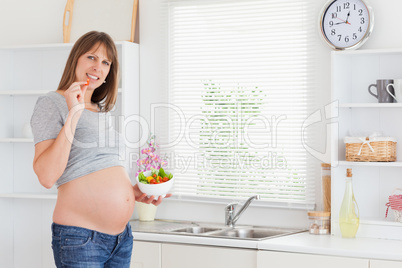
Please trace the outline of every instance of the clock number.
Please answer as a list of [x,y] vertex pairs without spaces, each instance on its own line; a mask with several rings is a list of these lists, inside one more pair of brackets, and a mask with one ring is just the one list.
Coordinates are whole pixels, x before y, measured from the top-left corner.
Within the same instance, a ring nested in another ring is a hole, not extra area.
[[365,22],[364,16],[362,19],[361,17],[361,24],[364,24]]
[[363,15],[363,9],[359,9],[358,12],[360,17],[361,16]]
[[350,5],[350,4],[351,3],[347,2],[345,3],[344,4],[344,9],[349,9]]
[[357,34],[355,33],[353,33],[353,40],[357,39]]
[[332,13],[332,19],[338,18],[337,17],[337,13]]
[[335,35],[336,34],[335,29],[332,29],[331,31],[331,35]]
[[346,36],[345,38],[345,42],[349,42],[349,36]]
[[341,6],[337,6],[336,8],[336,12],[341,12]]
[[342,35],[338,35],[338,41],[341,41]]
[[334,24],[334,22],[332,21],[329,22],[330,27],[332,27]]
[[360,32],[362,32],[362,28],[360,26],[358,30]]
[[356,4],[354,4],[354,10],[356,10]]

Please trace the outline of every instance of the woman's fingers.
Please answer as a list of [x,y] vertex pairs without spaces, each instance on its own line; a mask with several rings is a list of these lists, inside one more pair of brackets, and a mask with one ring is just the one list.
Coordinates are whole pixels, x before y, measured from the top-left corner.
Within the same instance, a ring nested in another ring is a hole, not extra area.
[[163,198],[162,196],[159,196],[157,200],[153,200],[152,203],[153,204],[156,206],[157,206],[162,202]]
[[[86,91],[88,87],[85,82],[75,82],[70,85],[70,86],[64,93],[64,95],[66,99],[69,110],[78,105],[82,106],[83,103],[84,105],[84,98]],[[78,110],[83,108],[85,107],[76,107]]]
[[82,95],[81,95],[83,99],[84,102],[84,97],[87,89],[88,87],[88,85],[87,84],[83,84],[85,85],[81,87]]
[[159,196],[158,199],[155,199],[155,196],[153,196],[147,197],[147,195],[139,190],[139,188],[137,184],[136,183],[133,187],[135,197],[135,201],[149,204],[153,203],[152,204],[156,206],[160,204],[163,200],[165,198],[172,196],[172,194],[168,193],[165,197]]

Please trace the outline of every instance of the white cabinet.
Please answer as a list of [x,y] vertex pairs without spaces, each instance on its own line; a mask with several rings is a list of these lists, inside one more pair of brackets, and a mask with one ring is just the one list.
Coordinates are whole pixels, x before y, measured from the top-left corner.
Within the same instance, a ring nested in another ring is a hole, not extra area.
[[370,268],[402,268],[402,262],[395,261],[391,261],[375,260],[370,260]]
[[257,268],[269,268],[273,267],[278,268],[295,268],[293,267],[302,268],[323,267],[328,268],[369,268],[369,260],[363,259],[354,258],[338,257],[318,255],[307,254],[291,253],[277,252],[267,251],[258,251],[257,258]]
[[137,241],[134,240],[133,246],[133,250],[130,268],[162,268],[161,261],[161,243],[160,243]]
[[[25,125],[29,124],[34,106],[39,95],[56,90],[65,66],[66,61],[73,44],[50,44],[48,45],[36,45],[20,47],[0,48],[0,57],[2,61],[0,68],[1,77],[0,84],[0,164],[1,168],[0,183],[0,211],[1,215],[0,228],[0,251],[2,256],[0,260],[0,267],[18,268],[23,267],[54,267],[50,241],[51,237],[50,227],[52,220],[52,214],[57,194],[57,189],[46,189],[40,185],[32,167],[34,151],[33,138],[27,136],[23,130]],[[119,92],[116,107],[112,114],[116,119],[116,125],[125,135],[131,143],[131,147],[126,155],[127,163],[131,160],[133,164],[140,152],[135,146],[135,142],[139,140],[139,127],[132,115],[139,116],[139,45],[128,42],[117,42],[116,46],[118,50],[121,70],[121,77],[119,85]],[[134,180],[134,171],[130,169],[130,177]]]
[[296,267],[301,268],[321,267],[332,268],[402,268],[402,262],[395,261],[373,260],[359,258],[298,253],[249,249],[241,249],[237,248],[180,244],[159,243],[143,241],[138,241],[134,240],[133,253],[131,263],[131,268],[203,268],[207,267],[216,268],[226,267],[243,268],[292,268]]
[[[386,205],[389,196],[396,187],[401,187],[402,159],[402,125],[399,121],[402,116],[402,103],[378,103],[377,99],[368,93],[369,84],[375,84],[377,79],[394,79],[402,77],[402,50],[377,50],[337,51],[332,52],[332,102],[327,108],[331,107],[331,150],[332,176],[332,209],[331,213],[332,223],[332,234],[340,235],[338,216],[344,192],[346,168],[352,168],[354,193],[360,210],[360,224],[357,237],[385,238],[394,239],[402,239],[402,225],[393,221],[393,212],[389,213],[389,219],[385,220]],[[350,135],[366,135],[380,130],[384,136],[391,136],[397,138],[397,162],[345,162],[345,145],[343,141],[344,137]]]
[[162,244],[162,260],[163,268],[207,268],[220,268],[224,267],[237,268],[256,268],[256,258],[257,250],[232,248],[208,246],[198,246],[174,244]]

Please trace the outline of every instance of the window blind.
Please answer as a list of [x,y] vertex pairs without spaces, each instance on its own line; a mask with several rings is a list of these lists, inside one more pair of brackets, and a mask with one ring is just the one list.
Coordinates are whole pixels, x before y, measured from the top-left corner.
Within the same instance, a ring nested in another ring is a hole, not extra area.
[[174,196],[199,200],[244,199],[256,194],[261,195],[261,200],[278,204],[311,206],[315,202],[314,169],[312,160],[304,148],[301,136],[303,130],[307,143],[312,137],[311,132],[302,129],[302,125],[310,113],[314,103],[315,77],[314,47],[316,39],[311,37],[316,35],[316,15],[309,1],[291,0],[205,0],[199,1],[185,0],[170,0],[168,5],[169,29],[169,127],[169,144],[163,150],[168,154],[169,168],[175,175]]

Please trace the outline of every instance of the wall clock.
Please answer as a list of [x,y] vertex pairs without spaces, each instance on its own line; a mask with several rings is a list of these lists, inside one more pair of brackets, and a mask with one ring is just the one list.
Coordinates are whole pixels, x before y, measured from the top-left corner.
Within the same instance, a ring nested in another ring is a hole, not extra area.
[[364,0],[329,0],[323,8],[320,14],[319,24],[321,35],[325,42],[333,49],[338,50],[356,49],[366,42],[372,31],[374,24],[374,15],[371,6]]

